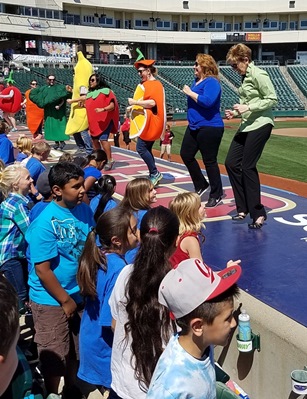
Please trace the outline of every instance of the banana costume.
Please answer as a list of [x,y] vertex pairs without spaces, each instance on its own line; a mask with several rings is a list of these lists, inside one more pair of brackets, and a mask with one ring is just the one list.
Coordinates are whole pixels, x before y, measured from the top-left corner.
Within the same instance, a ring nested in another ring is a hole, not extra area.
[[[80,87],[83,86],[88,87],[89,79],[93,72],[93,68],[91,63],[86,59],[80,50],[77,54],[78,61],[74,69],[74,76],[73,85],[72,100],[80,97]],[[87,117],[86,108],[78,102],[76,102],[71,104],[71,109],[65,132],[66,135],[72,135],[76,133],[81,132],[88,129],[88,121]]]

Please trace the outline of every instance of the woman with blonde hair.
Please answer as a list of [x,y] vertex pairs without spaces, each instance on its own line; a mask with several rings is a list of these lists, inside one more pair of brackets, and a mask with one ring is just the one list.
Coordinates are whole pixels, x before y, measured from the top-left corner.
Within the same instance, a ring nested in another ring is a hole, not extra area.
[[238,44],[231,47],[226,56],[226,60],[236,72],[240,74],[242,78],[242,83],[239,89],[240,100],[240,104],[234,104],[232,110],[226,110],[225,115],[227,119],[231,119],[236,116],[241,116],[241,123],[234,137],[229,149],[226,159],[225,164],[233,190],[237,209],[237,214],[232,217],[233,220],[243,220],[249,212],[253,222],[249,224],[249,228],[254,229],[260,229],[266,219],[266,212],[264,207],[261,203],[260,184],[257,168],[256,167],[265,145],[271,134],[272,129],[274,125],[274,119],[272,108],[277,102],[277,98],[274,87],[267,72],[255,66],[252,60],[252,53],[250,48],[243,44]]
[[0,190],[5,198],[0,207],[0,272],[6,277],[16,290],[20,301],[21,307],[23,307],[28,298],[27,281],[27,262],[25,257],[26,247],[25,234],[29,225],[29,200],[27,196],[33,182],[28,170],[19,164],[14,164],[5,168],[0,174]]
[[[224,129],[224,124],[220,113],[221,91],[221,85],[219,81],[217,64],[211,55],[204,54],[197,54],[194,66],[194,74],[195,78],[191,86],[185,85],[182,90],[187,96],[188,105],[187,118],[189,123],[184,136],[180,152],[181,157],[189,172],[195,188],[195,192],[201,197],[210,185],[210,192],[208,201],[205,207],[215,207],[221,202],[223,191],[221,178],[217,160],[217,156]],[[205,179],[195,156],[200,150],[206,170],[209,182]]]

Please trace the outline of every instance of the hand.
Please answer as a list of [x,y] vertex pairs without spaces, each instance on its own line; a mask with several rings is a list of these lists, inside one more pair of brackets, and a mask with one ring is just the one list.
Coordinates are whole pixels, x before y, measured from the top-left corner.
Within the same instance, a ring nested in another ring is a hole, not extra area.
[[72,87],[70,85],[66,85],[66,89],[68,92],[72,92]]
[[56,110],[59,110],[60,108],[59,104],[58,106],[57,104],[55,107]]
[[189,86],[188,85],[184,85],[183,90],[182,89],[183,93],[184,93],[189,96],[191,93],[192,92]]
[[234,114],[232,110],[225,110],[225,116],[227,120],[228,118],[228,120],[233,118],[234,116]]
[[68,104],[72,104],[73,102],[73,100],[71,99],[67,99],[66,101]]
[[245,104],[235,104],[233,107],[233,109],[237,111],[240,115],[241,114],[245,112],[249,111],[249,106]]
[[136,104],[136,101],[132,98],[128,98],[128,102],[130,106],[132,106]]
[[61,305],[63,310],[67,317],[68,318],[72,317],[75,312],[77,308],[77,305],[73,299],[69,296],[67,300]]
[[103,112],[106,110],[103,108],[95,108],[95,112],[98,113]]
[[240,259],[235,261],[231,260],[228,261],[226,267],[227,265],[227,268],[232,266],[237,265],[241,263],[241,260]]
[[[126,112],[129,113],[130,113],[130,112],[132,108],[132,106],[128,106],[127,108],[126,106]],[[127,116],[128,118],[128,115]]]

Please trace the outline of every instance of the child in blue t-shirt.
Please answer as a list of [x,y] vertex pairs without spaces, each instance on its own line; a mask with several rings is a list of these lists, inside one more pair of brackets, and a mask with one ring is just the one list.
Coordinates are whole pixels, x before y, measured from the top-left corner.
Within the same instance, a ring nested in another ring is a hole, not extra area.
[[84,201],[89,204],[91,200],[95,197],[96,193],[94,185],[101,176],[101,171],[107,160],[106,153],[101,149],[95,151],[91,154],[86,157],[87,161],[86,165],[84,167],[84,174],[85,184],[84,182],[86,193]]
[[[79,263],[79,268],[77,277],[81,293],[85,298],[85,308],[81,321],[79,346],[80,350],[80,365],[78,373],[79,380],[78,384],[82,394],[87,397],[89,393],[97,388],[103,393],[111,387],[111,372],[110,368],[113,333],[111,329],[112,316],[108,301],[118,276],[121,271],[127,264],[124,257],[126,251],[135,247],[137,243],[136,228],[136,220],[132,213],[117,207],[101,215],[95,230],[89,234]],[[95,244],[95,237],[96,233],[100,239],[101,251]]]
[[50,154],[51,148],[49,144],[45,142],[39,142],[34,144],[31,151],[32,155],[28,160],[26,163],[26,167],[29,171],[34,182],[34,185],[36,185],[36,182],[40,174],[46,170],[46,168],[43,164],[42,162],[46,160]]
[[98,193],[90,202],[90,208],[92,209],[96,223],[101,214],[110,210],[117,206],[117,202],[112,198],[116,188],[116,182],[115,178],[111,175],[106,174],[99,178],[96,185],[96,189]]
[[47,393],[57,393],[61,376],[65,376],[65,390],[68,391],[76,377],[78,353],[78,333],[80,325],[80,313],[83,307],[82,300],[76,278],[79,258],[83,249],[88,234],[94,225],[93,214],[89,207],[83,203],[84,190],[84,171],[74,163],[62,162],[52,167],[49,173],[49,183],[53,194],[55,198],[30,225],[26,235],[26,239],[29,245],[30,259],[29,282],[30,290],[29,294],[31,302],[35,331],[35,341],[38,346],[39,357]]
[[172,337],[158,361],[148,390],[146,398],[151,399],[161,398],[166,399],[183,398],[204,399],[216,399],[216,383],[213,350],[213,346],[217,345],[226,346],[232,330],[237,324],[233,316],[234,300],[239,294],[237,283],[241,273],[241,267],[233,262],[231,266],[219,272],[214,272],[198,258],[191,258],[181,262],[176,268],[168,272],[160,284],[158,299],[160,303],[168,308],[181,329],[180,333]]
[[12,142],[11,142],[7,136],[9,132],[9,127],[7,123],[3,121],[0,121],[0,158],[3,162],[3,163],[7,165],[13,163],[14,161],[14,150]]

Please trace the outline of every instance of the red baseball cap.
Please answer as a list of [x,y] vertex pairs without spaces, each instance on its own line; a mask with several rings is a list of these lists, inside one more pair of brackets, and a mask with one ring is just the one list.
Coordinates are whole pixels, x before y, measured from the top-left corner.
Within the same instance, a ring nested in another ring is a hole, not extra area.
[[238,265],[233,265],[219,272],[215,272],[201,260],[196,258],[192,258],[183,261],[175,268],[168,272],[160,284],[158,299],[160,303],[168,308],[172,312],[176,319],[183,317],[191,312],[203,303],[216,297],[224,292],[237,282],[241,274],[242,268]]

